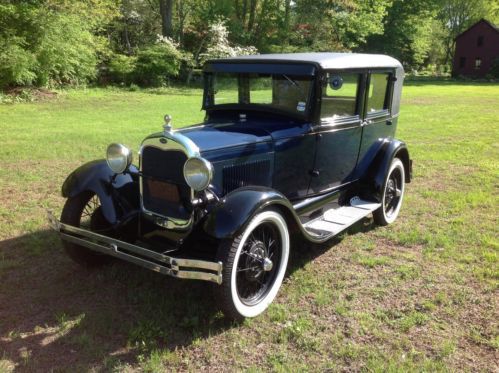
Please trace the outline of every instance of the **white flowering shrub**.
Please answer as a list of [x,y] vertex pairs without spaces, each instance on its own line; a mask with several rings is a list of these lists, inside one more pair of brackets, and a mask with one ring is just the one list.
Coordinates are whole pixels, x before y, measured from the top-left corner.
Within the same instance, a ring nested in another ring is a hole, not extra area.
[[167,36],[164,36],[160,34],[157,34],[156,37],[156,43],[159,44],[163,44],[169,47],[169,48],[178,49],[180,46],[180,44],[175,41],[171,38]]
[[216,58],[232,57],[236,56],[258,54],[257,48],[253,46],[249,46],[243,47],[244,46],[231,45],[228,39],[229,33],[224,20],[219,20],[209,25],[209,37],[206,51],[200,55],[200,61],[201,63],[209,59]]

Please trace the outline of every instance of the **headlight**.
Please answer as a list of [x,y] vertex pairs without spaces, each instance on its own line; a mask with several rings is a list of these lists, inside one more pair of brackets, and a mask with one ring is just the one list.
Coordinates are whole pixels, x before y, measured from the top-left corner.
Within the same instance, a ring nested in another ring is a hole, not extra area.
[[132,161],[132,153],[130,149],[121,144],[114,143],[109,145],[107,149],[106,160],[108,165],[112,171],[118,174],[122,173],[131,165]]
[[194,157],[188,159],[184,165],[183,171],[185,180],[190,187],[196,191],[200,191],[206,189],[209,185],[212,179],[213,173],[213,168],[212,164],[203,158]]

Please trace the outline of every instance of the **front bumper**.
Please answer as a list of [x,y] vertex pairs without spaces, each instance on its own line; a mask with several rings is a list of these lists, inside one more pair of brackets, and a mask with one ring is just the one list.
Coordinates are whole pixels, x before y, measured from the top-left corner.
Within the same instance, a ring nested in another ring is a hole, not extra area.
[[178,278],[203,280],[214,282],[218,284],[222,284],[222,263],[172,257],[132,244],[69,225],[62,223],[48,210],[47,214],[49,222],[52,228],[58,232],[63,239],[101,253],[113,256],[163,274]]

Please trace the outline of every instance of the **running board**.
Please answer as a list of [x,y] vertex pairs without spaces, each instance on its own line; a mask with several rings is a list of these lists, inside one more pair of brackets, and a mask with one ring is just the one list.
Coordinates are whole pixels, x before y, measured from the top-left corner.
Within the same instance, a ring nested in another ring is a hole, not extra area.
[[304,224],[305,230],[314,237],[321,238],[332,237],[343,231],[371,213],[382,205],[379,203],[362,200],[358,197],[353,197],[350,201],[350,205],[328,210],[321,216]]

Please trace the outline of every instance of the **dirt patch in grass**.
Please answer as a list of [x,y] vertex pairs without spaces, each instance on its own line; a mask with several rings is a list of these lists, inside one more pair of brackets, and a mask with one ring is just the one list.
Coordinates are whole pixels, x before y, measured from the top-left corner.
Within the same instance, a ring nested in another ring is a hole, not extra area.
[[20,98],[29,101],[46,101],[51,100],[57,98],[58,94],[57,92],[48,90],[44,88],[26,87],[14,87],[6,90],[6,94],[14,98]]

